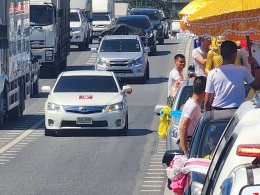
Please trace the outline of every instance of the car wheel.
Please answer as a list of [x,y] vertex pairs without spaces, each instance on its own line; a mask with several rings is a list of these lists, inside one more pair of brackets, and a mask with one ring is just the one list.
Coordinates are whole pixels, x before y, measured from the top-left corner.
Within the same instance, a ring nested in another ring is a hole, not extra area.
[[125,120],[125,125],[123,129],[120,129],[119,135],[122,136],[127,136],[128,130],[128,115],[127,113]]
[[140,84],[145,84],[146,83],[146,79],[147,75],[146,77],[147,73],[147,68],[144,73],[143,77],[140,78]]
[[164,44],[164,38],[162,38],[158,40],[159,44],[162,45]]
[[54,132],[50,130],[45,127],[45,136],[51,136],[55,133]]
[[149,64],[149,62],[147,62],[146,73],[146,79],[147,81],[150,77]]

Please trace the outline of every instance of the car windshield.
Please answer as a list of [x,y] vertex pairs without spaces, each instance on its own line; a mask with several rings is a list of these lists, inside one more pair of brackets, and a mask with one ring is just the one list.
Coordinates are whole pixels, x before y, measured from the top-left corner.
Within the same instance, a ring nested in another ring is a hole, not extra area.
[[108,93],[118,92],[118,88],[114,79],[114,77],[110,76],[93,76],[87,75],[89,76],[62,76],[58,81],[55,87],[54,92],[103,92],[110,92]]
[[184,105],[188,99],[192,96],[193,90],[193,86],[185,86],[183,90],[182,89],[182,93],[180,97],[178,102],[176,102],[177,104],[177,110],[182,110],[184,106]]
[[137,12],[132,12],[131,15],[144,15],[148,16],[150,20],[160,20],[160,13],[158,12],[143,12],[139,11],[141,12],[135,11]]
[[110,17],[108,13],[93,13],[93,21],[110,21]]
[[148,29],[150,28],[150,24],[148,20],[142,19],[120,19],[120,17],[117,21],[117,24],[124,24],[138,28],[143,29],[143,30]]
[[31,5],[30,8],[30,25],[33,26],[45,26],[53,24],[53,8],[51,6],[47,5]]
[[204,158],[211,159],[213,153],[216,148],[217,144],[227,125],[229,121],[227,120],[225,121],[218,121],[210,122],[206,124],[203,130],[203,134],[202,136],[200,145],[198,151],[198,157],[200,158]]
[[112,39],[110,40],[104,40],[101,45],[100,50],[100,52],[140,52],[140,44],[138,40],[136,39]]
[[70,21],[73,22],[79,22],[80,21],[79,14],[76,12],[71,12],[70,15]]

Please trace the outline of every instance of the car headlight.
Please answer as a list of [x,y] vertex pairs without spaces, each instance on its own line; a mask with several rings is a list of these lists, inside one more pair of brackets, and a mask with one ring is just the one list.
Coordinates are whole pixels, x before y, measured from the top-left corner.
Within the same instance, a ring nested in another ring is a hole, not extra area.
[[141,57],[135,60],[134,61],[134,65],[139,65],[143,63],[143,61]]
[[104,59],[98,58],[97,61],[97,65],[101,66],[105,66],[109,65],[109,62],[108,61]]
[[202,190],[203,186],[203,184],[196,182],[192,182],[191,187],[191,194],[194,195],[201,195]]
[[48,61],[53,61],[53,51],[52,50],[48,50],[46,51],[45,52],[45,60]]
[[118,110],[123,110],[124,108],[124,106],[122,102],[118,102],[120,103],[113,104],[108,106],[107,108],[107,112],[111,113],[110,112],[120,111]]
[[49,102],[48,103],[47,108],[50,112],[51,111],[61,112],[61,106],[57,104]]
[[81,31],[81,27],[76,27],[72,28],[73,33],[74,32],[77,31]]
[[171,137],[178,138],[178,133],[179,135],[178,131],[178,128],[176,127],[172,127],[171,136]]

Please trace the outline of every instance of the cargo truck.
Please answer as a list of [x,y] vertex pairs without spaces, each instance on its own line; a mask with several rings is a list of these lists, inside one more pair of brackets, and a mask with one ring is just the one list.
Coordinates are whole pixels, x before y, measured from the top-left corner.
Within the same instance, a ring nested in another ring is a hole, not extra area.
[[25,109],[25,100],[34,94],[38,93],[39,64],[35,58],[32,58],[30,46],[30,41],[29,37],[30,33],[30,9],[29,0],[1,0],[0,3],[0,74],[0,128],[8,119],[18,119]]
[[70,22],[69,18],[70,10],[70,0],[30,0],[30,27],[31,25],[30,41],[32,50],[32,54],[38,59],[41,65],[41,74],[45,77],[49,78],[56,77],[62,71],[66,69],[67,63],[67,56],[69,55],[70,47]]
[[93,37],[95,38],[99,38],[100,33],[105,30],[106,30],[111,27],[111,26],[115,20],[115,14],[114,9],[115,11],[114,4],[114,0],[93,0],[92,4],[93,18]]

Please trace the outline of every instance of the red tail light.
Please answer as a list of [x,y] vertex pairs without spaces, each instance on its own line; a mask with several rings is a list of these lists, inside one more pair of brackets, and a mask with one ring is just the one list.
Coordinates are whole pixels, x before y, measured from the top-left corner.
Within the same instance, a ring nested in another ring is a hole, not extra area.
[[237,147],[237,151],[236,152],[238,156],[242,156],[255,157],[260,157],[260,145],[256,144],[249,144],[247,145],[240,145]]

